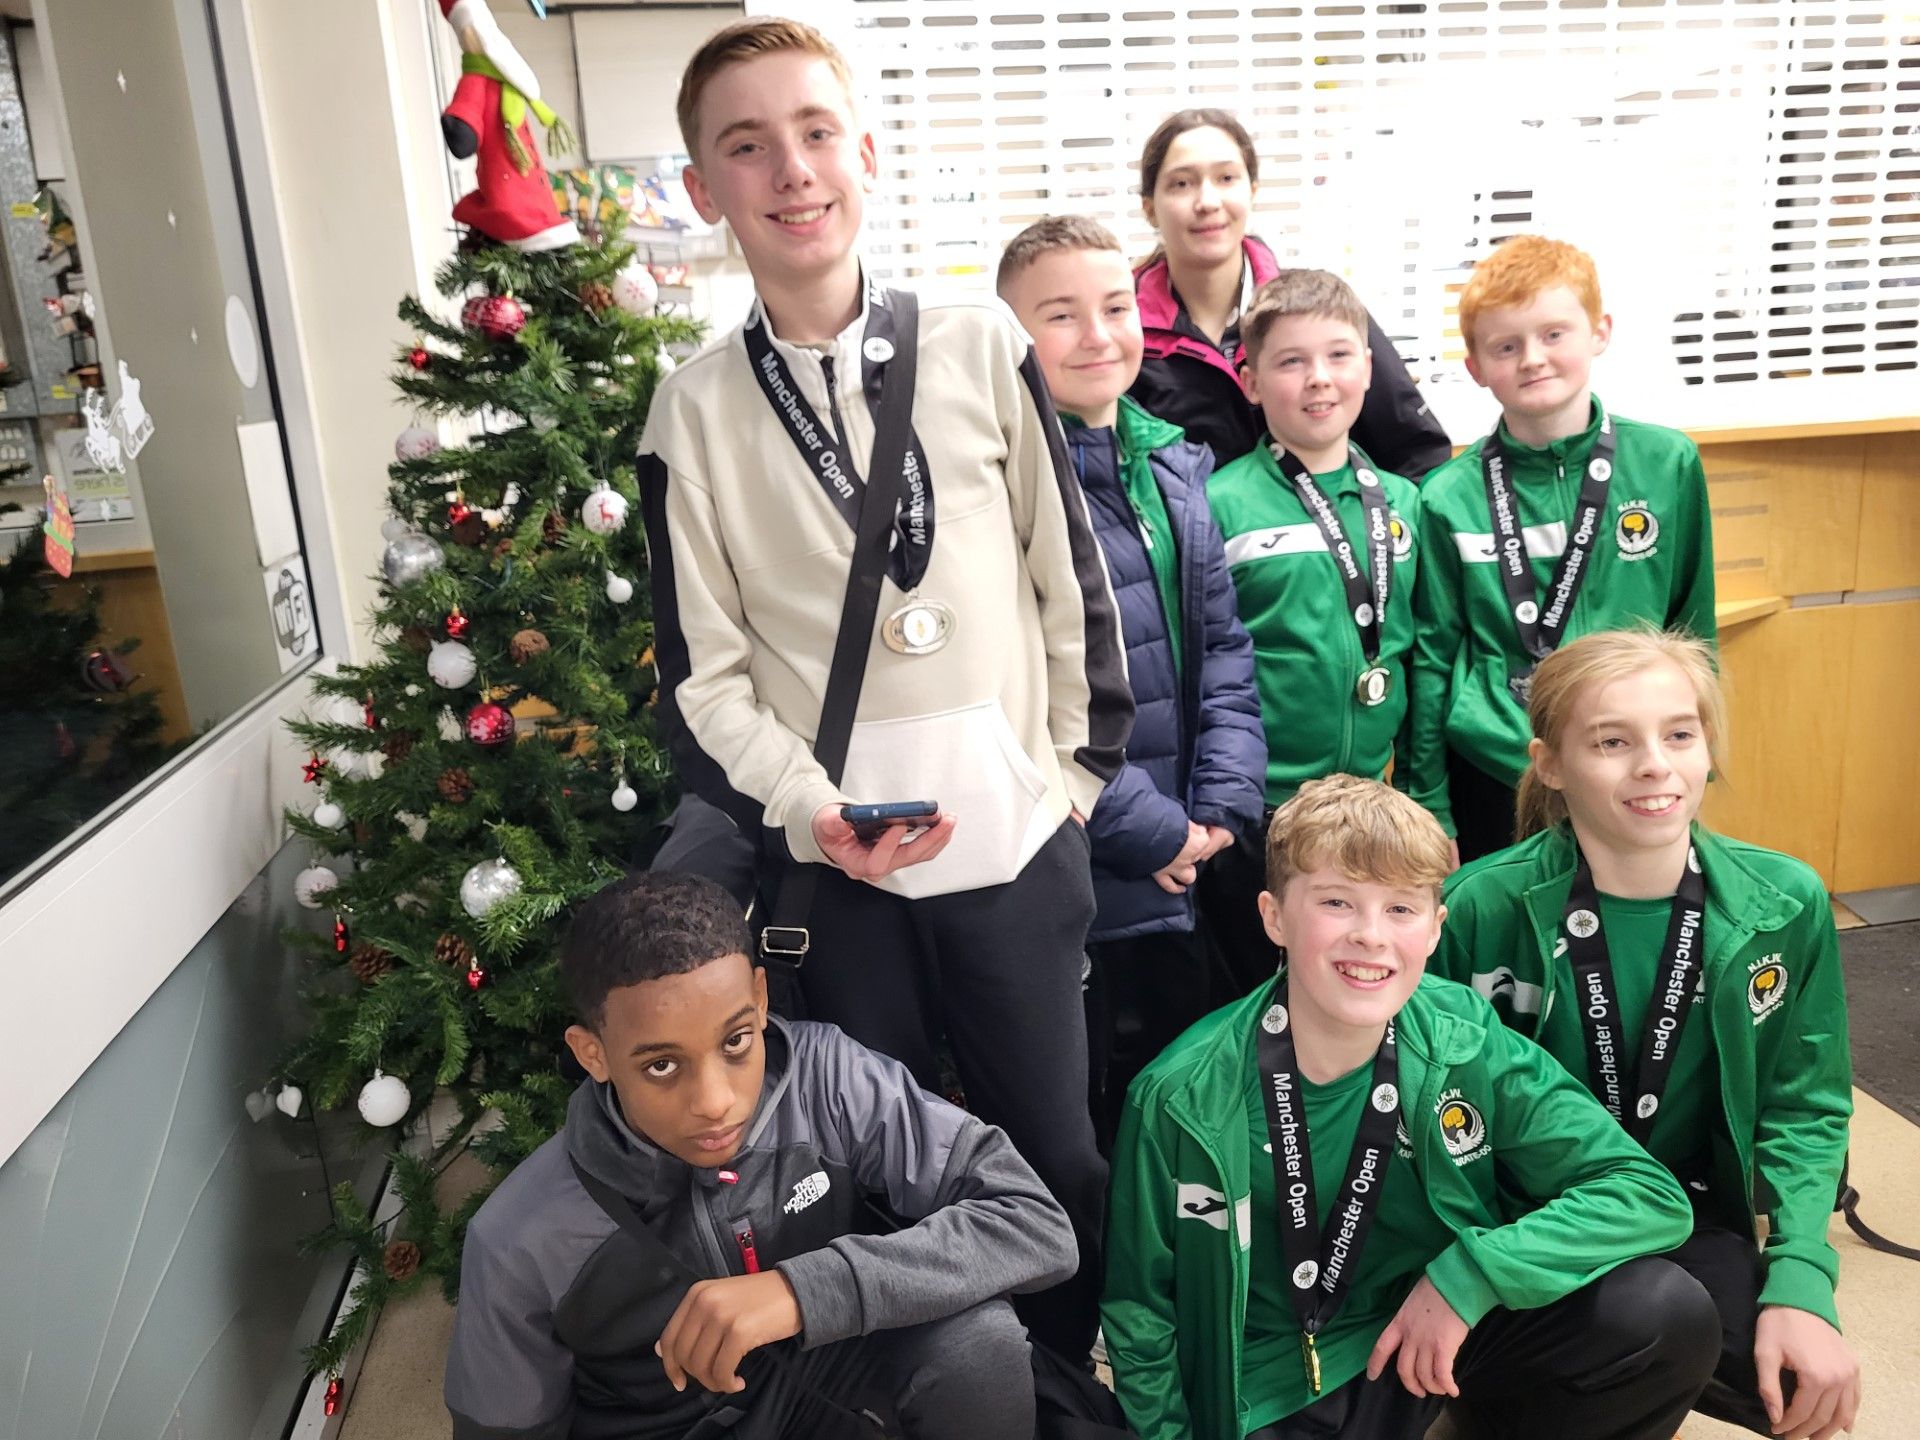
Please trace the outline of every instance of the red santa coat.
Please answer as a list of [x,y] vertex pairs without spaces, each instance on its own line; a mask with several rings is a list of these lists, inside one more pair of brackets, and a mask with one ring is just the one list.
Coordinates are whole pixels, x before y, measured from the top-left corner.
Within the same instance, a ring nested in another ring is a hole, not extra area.
[[494,240],[527,251],[557,248],[579,239],[574,223],[561,217],[528,120],[523,118],[517,127],[520,144],[532,163],[523,174],[516,160],[502,116],[502,82],[483,73],[465,73],[443,115],[443,121],[456,121],[477,136],[477,187],[454,206],[453,218]]

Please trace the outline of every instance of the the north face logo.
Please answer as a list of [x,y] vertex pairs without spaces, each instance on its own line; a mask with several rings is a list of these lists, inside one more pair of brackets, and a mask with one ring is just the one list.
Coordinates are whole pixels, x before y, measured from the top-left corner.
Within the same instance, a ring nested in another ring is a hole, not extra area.
[[782,1208],[785,1213],[791,1215],[807,1208],[824,1196],[830,1188],[829,1178],[824,1171],[817,1171],[796,1183],[791,1195]]

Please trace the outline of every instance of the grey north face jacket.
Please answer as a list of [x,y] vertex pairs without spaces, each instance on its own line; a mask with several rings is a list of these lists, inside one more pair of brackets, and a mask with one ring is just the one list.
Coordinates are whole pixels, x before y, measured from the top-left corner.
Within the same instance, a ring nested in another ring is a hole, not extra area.
[[[745,1273],[744,1245],[752,1245],[761,1268],[779,1268],[799,1300],[804,1348],[947,1317],[996,1296],[1044,1289],[1073,1275],[1078,1253],[1066,1216],[1001,1131],[920,1090],[903,1066],[854,1042],[834,1026],[769,1019],[767,1077],[745,1144],[724,1171],[689,1166],[654,1146],[627,1126],[611,1087],[585,1081],[571,1099],[566,1126],[511,1173],[470,1222],[444,1390],[456,1440],[671,1440],[698,1424],[710,1399],[697,1383],[675,1393],[652,1349],[691,1281],[617,1226],[582,1187],[572,1163],[633,1201],[652,1233],[702,1278]],[[880,1201],[908,1227],[880,1234],[866,1197]],[[741,1367],[752,1395],[756,1359]]]

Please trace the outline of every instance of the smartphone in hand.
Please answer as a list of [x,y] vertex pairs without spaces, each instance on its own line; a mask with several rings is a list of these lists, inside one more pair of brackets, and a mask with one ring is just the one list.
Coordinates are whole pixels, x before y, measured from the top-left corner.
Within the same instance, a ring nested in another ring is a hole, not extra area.
[[862,842],[871,844],[889,828],[899,826],[923,829],[935,822],[939,815],[938,801],[925,800],[893,802],[874,804],[848,804],[841,807],[841,814]]

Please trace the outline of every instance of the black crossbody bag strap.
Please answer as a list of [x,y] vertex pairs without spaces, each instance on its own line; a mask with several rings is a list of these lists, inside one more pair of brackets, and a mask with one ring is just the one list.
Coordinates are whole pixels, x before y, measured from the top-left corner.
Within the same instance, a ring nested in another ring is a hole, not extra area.
[[[844,768],[879,604],[909,443],[917,364],[917,298],[909,292],[893,291],[886,298],[896,315],[896,350],[885,374],[873,448],[843,606],[813,749],[815,757],[831,782],[838,784]],[[768,923],[759,933],[762,961],[799,969],[811,945],[806,925],[818,879],[818,868],[810,864],[791,864],[781,876]]]

